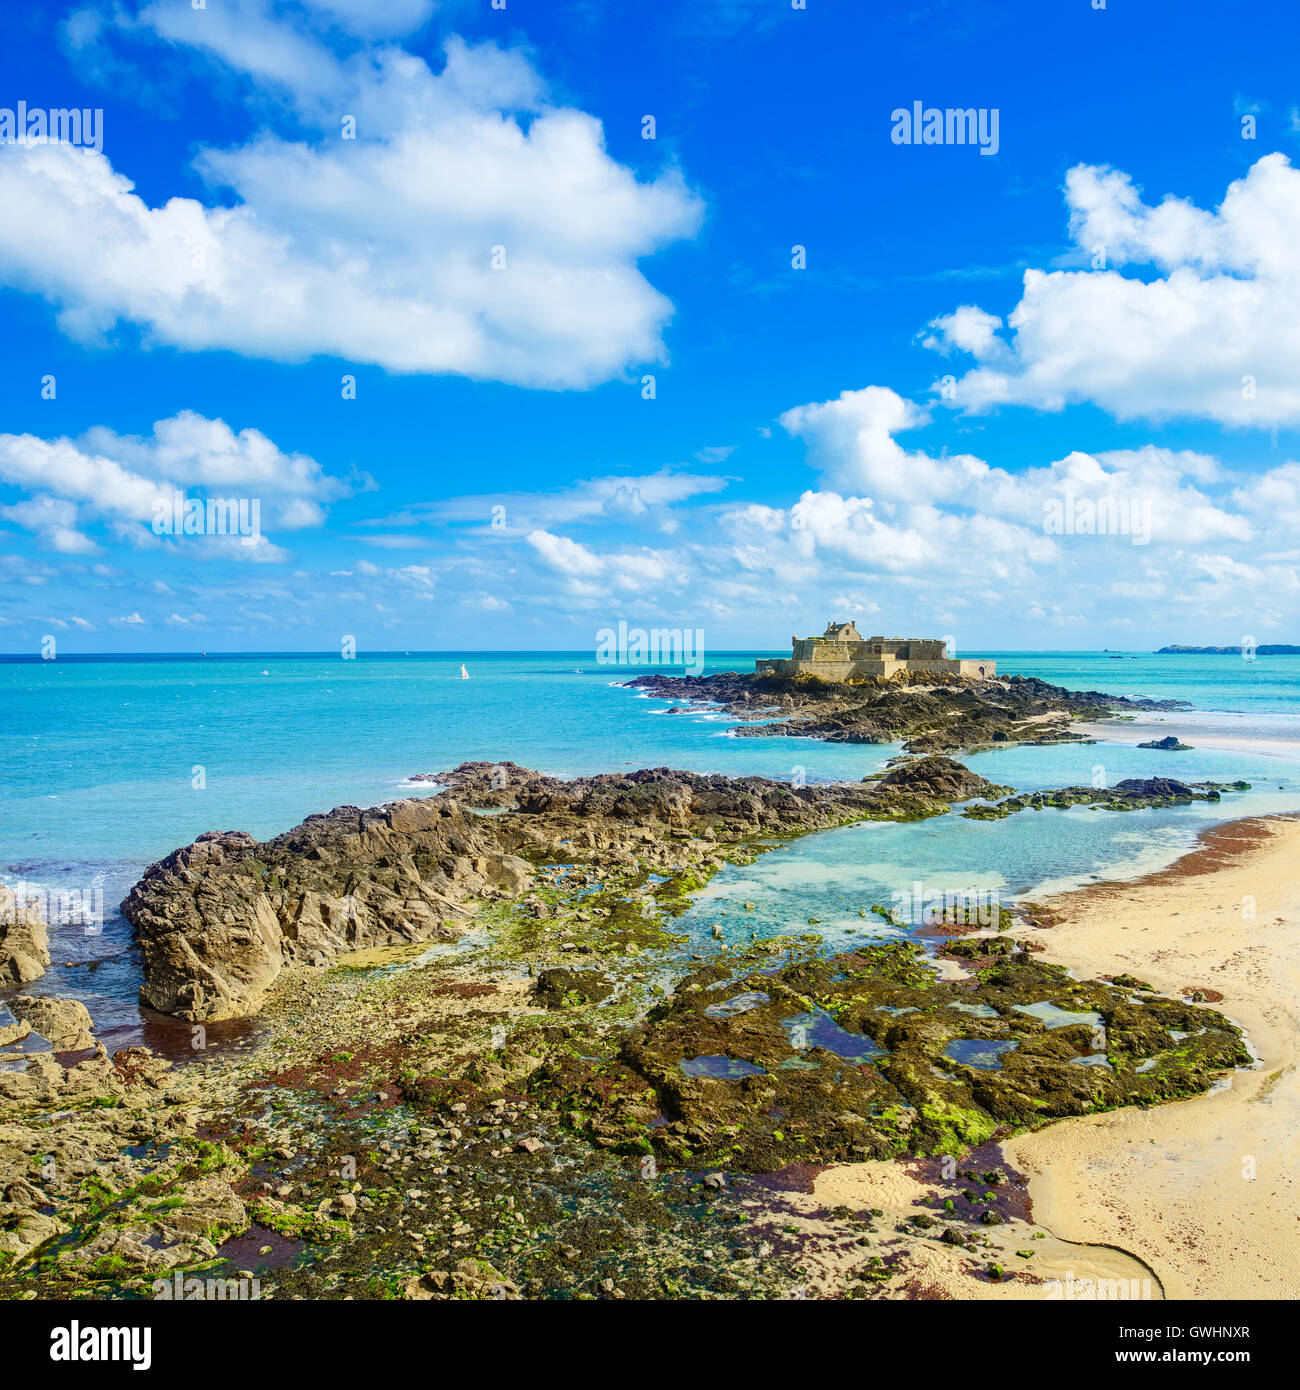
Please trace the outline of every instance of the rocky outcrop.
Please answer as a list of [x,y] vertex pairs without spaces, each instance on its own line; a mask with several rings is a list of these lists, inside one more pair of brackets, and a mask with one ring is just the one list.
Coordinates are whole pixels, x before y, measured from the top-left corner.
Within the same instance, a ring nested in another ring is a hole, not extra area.
[[1122,811],[1187,804],[1196,801],[1218,802],[1224,791],[1247,791],[1251,785],[1243,781],[1228,783],[1207,782],[1188,784],[1169,778],[1157,777],[1145,779],[1124,779],[1111,788],[1077,786],[1018,795],[990,805],[975,805],[962,812],[965,817],[975,819],[999,819],[1026,809],[1063,808],[1078,805],[1089,805],[1115,811]]
[[486,820],[468,814],[456,801],[441,797],[406,801],[366,810],[346,806],[314,817],[277,838],[260,843],[244,832],[210,832],[149,868],[121,907],[135,927],[143,955],[142,1001],[154,1009],[192,1021],[218,1020],[250,1013],[286,964],[321,965],[346,952],[405,941],[455,937],[466,915],[465,899],[472,894],[516,891],[527,881],[526,866],[504,855]]
[[53,997],[19,995],[8,999],[8,1006],[16,1018],[49,1042],[54,1051],[82,1051],[95,1047],[91,1016],[83,1004],[76,1000]]
[[835,742],[878,744],[902,741],[905,751],[924,754],[960,752],[1012,743],[1041,744],[1088,740],[1068,728],[1073,719],[1107,719],[1120,710],[1181,708],[1186,702],[1116,696],[1096,691],[1072,691],[1032,677],[1015,676],[986,680],[945,674],[909,673],[851,684],[769,675],[731,673],[699,677],[640,676],[626,683],[659,698],[710,703],[737,717],[763,721],[739,725],[730,731],[734,737],[802,736]]
[[1185,744],[1173,734],[1162,739],[1155,740],[1139,743],[1136,747],[1144,749],[1175,751],[1192,751],[1193,746]]
[[129,1270],[148,1279],[217,1253],[213,1238],[248,1227],[247,1209],[226,1180],[213,1176],[190,1182],[176,1196],[177,1205],[169,1209],[133,1212],[136,1219],[117,1226],[106,1224],[64,1257],[68,1277],[85,1277],[107,1265]]
[[469,763],[435,778],[472,805],[506,808],[516,814],[493,818],[493,827],[507,845],[536,847],[576,835],[579,842],[614,848],[621,842],[638,843],[640,832],[678,831],[723,840],[759,834],[796,834],[860,819],[909,819],[944,813],[952,801],[1004,791],[949,759],[917,759],[886,774],[856,783],[793,784],[760,777],[731,778],[721,774],[698,774],[663,768],[564,780],[535,773],[512,764]]
[[[733,843],[768,835],[789,835],[866,819],[912,820],[946,812],[951,801],[1003,792],[948,759],[928,759],[866,782],[796,786],[763,778],[692,774],[663,768],[561,781],[511,764],[470,763],[424,778],[445,788],[437,795],[363,811],[348,806],[308,820],[280,837],[262,843],[243,832],[210,832],[151,867],[121,906],[141,942],[144,970],[143,1003],[189,1021],[219,1020],[251,1013],[285,965],[323,965],[345,952],[401,942],[453,937],[462,930],[474,897],[523,897],[534,884],[533,864],[555,860],[679,870],[682,843]],[[547,906],[537,898],[536,916]]]
[[942,756],[928,756],[904,761],[889,771],[880,779],[882,786],[915,792],[949,803],[956,803],[976,798],[999,794],[1008,789],[995,786],[952,759]]
[[0,884],[0,983],[27,983],[42,976],[51,963],[47,928],[35,906],[18,900],[12,888]]

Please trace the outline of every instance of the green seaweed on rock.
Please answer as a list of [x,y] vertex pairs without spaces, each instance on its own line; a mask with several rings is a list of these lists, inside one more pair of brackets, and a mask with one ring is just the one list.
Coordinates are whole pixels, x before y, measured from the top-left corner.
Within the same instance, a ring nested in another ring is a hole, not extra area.
[[[717,962],[694,973],[623,1038],[602,1040],[597,1056],[553,1055],[532,1079],[532,1093],[599,1144],[627,1152],[652,1152],[669,1165],[724,1164],[737,1170],[768,1171],[790,1163],[965,1152],[986,1142],[1068,1116],[1177,1098],[1205,1091],[1225,1069],[1250,1062],[1239,1029],[1213,1010],[1159,997],[1134,999],[1128,990],[1103,981],[1073,981],[1061,967],[1043,963],[1004,936],[953,940],[948,952],[980,964],[971,979],[942,980],[914,943],[896,942],[741,975]],[[880,1052],[871,1060],[825,1040],[842,1029]],[[702,1057],[732,1060],[734,1069],[717,1062],[706,1076],[684,1073],[681,1062]],[[718,1008],[741,993],[753,998],[752,1006],[738,1012]],[[834,1029],[790,1026],[825,1013]],[[973,1043],[965,1063],[948,1051],[955,1040]]]

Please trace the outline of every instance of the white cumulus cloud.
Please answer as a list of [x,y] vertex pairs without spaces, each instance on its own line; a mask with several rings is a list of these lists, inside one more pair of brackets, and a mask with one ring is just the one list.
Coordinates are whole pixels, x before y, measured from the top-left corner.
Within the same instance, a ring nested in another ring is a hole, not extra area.
[[[439,70],[399,46],[365,43],[342,55],[323,41],[302,12],[296,18],[250,0],[232,8],[160,2],[118,23],[134,41],[150,35],[237,70],[261,98],[275,93],[292,112],[286,135],[266,128],[244,146],[200,149],[195,167],[210,189],[205,200],[177,196],[155,206],[102,153],[60,145],[0,147],[0,283],[41,294],[56,306],[63,331],[93,342],[122,322],[140,326],[147,339],[188,350],[228,349],[253,357],[298,361],[322,354],[408,373],[451,373],[542,388],[582,388],[667,357],[662,335],[673,306],[640,272],[638,261],[664,245],[695,234],[703,208],[674,169],[645,182],[607,154],[601,122],[579,110],[550,102],[543,80],[520,52],[448,38]],[[363,14],[363,6],[329,5],[336,19]],[[86,227],[95,228],[95,255],[85,255]]]
[[1009,402],[1055,410],[1088,401],[1123,419],[1201,418],[1230,425],[1269,427],[1300,422],[1300,174],[1280,152],[1265,156],[1229,187],[1219,208],[1209,211],[1172,195],[1152,205],[1126,173],[1085,164],[1072,169],[1065,180],[1071,236],[1088,269],[1026,270],[1021,299],[1006,318],[1010,337],[999,336],[999,318],[974,305],[935,320],[927,346],[971,354],[978,363],[956,383],[955,403],[973,411]]
[[[158,504],[170,505],[177,491],[188,497],[256,500],[263,522],[284,530],[320,526],[330,503],[370,484],[368,477],[345,479],[328,474],[316,460],[299,453],[286,453],[259,430],[248,428],[237,431],[223,421],[187,411],[156,423],[149,437],[121,435],[105,427],[94,427],[77,439],[0,434],[0,482],[18,487],[30,496],[0,508],[0,515],[37,534],[48,548],[68,554],[96,549],[96,543],[83,532],[86,525],[104,524],[119,538],[138,545],[156,542],[152,526]],[[232,559],[267,560],[287,558],[261,534],[256,540],[246,536],[205,536],[205,550]]]

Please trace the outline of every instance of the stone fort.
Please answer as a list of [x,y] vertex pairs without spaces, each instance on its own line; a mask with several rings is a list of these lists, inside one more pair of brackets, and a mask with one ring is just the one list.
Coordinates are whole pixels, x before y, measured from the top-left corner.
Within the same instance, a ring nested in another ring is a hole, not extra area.
[[977,679],[996,675],[994,662],[986,659],[949,659],[944,639],[890,638],[879,636],[863,638],[852,622],[842,623],[831,621],[822,637],[792,638],[792,656],[786,659],[763,659],[756,662],[757,673],[790,676],[810,675],[831,682],[890,676],[902,672],[960,675]]

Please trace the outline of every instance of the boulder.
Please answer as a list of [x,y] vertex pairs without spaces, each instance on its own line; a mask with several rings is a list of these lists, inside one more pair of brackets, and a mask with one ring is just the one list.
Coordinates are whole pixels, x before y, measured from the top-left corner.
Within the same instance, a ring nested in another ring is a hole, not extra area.
[[489,859],[485,876],[486,882],[492,887],[510,896],[518,896],[528,891],[532,887],[534,877],[530,864],[512,853]]
[[11,888],[0,884],[0,983],[27,983],[43,975],[50,964],[48,931],[35,906],[19,901]]
[[157,1222],[160,1233],[166,1241],[193,1240],[216,1232],[224,1238],[225,1234],[242,1232],[248,1225],[248,1215],[243,1202],[228,1182],[219,1177],[206,1177],[188,1184],[185,1189],[185,1205],[158,1216]]
[[59,1101],[68,1073],[47,1051],[28,1055],[25,1072],[0,1071],[0,1099],[23,1107],[52,1105]]
[[95,1045],[90,1014],[83,1004],[76,1000],[53,997],[18,995],[8,1001],[9,1007],[15,1017],[48,1041],[54,1051],[80,1051],[93,1049]]
[[150,867],[122,904],[123,915],[134,925],[143,960],[142,1003],[194,1023],[232,1018],[253,1013],[284,966],[321,966],[346,953],[404,942],[454,937],[466,913],[460,900],[485,884],[474,863],[485,863],[503,885],[522,882],[527,865],[502,853],[489,828],[455,803],[441,797],[404,801],[373,809],[345,807],[314,817],[273,840],[258,842],[245,832],[209,832]]
[[995,790],[987,780],[950,758],[937,755],[911,759],[896,766],[880,780],[882,785],[904,791],[915,792],[939,801],[958,802],[984,795],[990,790]]

